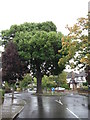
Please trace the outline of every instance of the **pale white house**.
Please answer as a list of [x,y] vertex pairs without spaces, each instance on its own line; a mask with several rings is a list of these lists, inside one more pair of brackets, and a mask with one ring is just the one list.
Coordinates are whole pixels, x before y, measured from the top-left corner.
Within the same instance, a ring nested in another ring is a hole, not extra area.
[[73,84],[74,85],[74,89],[80,88],[80,87],[84,85],[82,84],[86,82],[86,75],[85,71],[82,71],[78,73],[73,72],[69,72],[67,76],[67,83],[69,84],[70,88],[73,88]]

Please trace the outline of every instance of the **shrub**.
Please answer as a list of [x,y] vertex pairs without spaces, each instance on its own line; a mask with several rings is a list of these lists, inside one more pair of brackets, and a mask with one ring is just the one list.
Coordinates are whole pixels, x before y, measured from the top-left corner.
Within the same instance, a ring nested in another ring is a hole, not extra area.
[[5,93],[3,89],[0,89],[0,98],[3,104],[4,99],[4,95]]
[[2,89],[6,91],[4,92],[7,93],[11,92],[9,83],[6,81],[5,82],[3,87],[2,85]]
[[84,86],[82,87],[84,90],[88,90],[88,86]]
[[29,84],[33,83],[32,82],[32,77],[28,74],[26,74],[23,79],[24,80],[20,81],[20,85],[18,86],[22,89],[25,88],[23,89],[27,89]]
[[86,82],[82,84],[84,85],[82,86],[87,86],[88,84],[88,82]]
[[17,91],[20,92],[21,90],[21,88],[17,88]]
[[62,87],[69,90],[70,88],[68,84],[64,84],[60,86]]

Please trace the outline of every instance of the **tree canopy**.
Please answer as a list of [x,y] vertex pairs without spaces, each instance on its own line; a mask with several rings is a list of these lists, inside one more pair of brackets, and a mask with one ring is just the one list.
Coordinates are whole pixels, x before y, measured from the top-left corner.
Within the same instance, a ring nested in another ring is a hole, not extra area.
[[8,81],[10,84],[11,82],[14,83],[18,77],[20,80],[21,76],[21,72],[23,71],[19,57],[18,52],[16,46],[13,42],[8,42],[7,46],[5,50],[6,51],[2,53],[2,69],[3,67],[2,72],[2,80],[4,81]]
[[85,67],[86,69],[87,76],[86,78],[89,84],[90,84],[90,71],[89,73],[90,69],[90,34],[88,34],[88,29],[90,29],[90,22],[88,18],[82,18],[84,17],[77,19],[77,23],[72,26],[73,27],[68,27],[67,25],[67,27],[69,31],[68,37],[70,37],[73,41],[75,41],[73,40],[78,41],[77,48],[78,55],[75,57],[74,58],[74,59],[76,62],[77,63],[76,66],[80,64],[82,64],[81,68],[82,66],[82,68]]
[[90,55],[89,48],[90,42],[88,40],[88,18],[82,18],[84,17],[78,19],[76,25],[75,23],[72,27],[68,27],[67,25],[67,27],[69,31],[68,37],[71,37],[72,40],[74,40],[78,41],[78,47],[77,52],[78,50],[78,55],[75,60],[79,61],[78,62],[78,63],[82,63],[84,67],[87,63],[87,65],[90,65]]
[[46,90],[49,89],[53,88],[51,87],[56,87],[57,85],[55,81],[55,76],[50,75],[52,76],[48,76],[44,75],[42,79],[42,84],[43,88],[46,88]]
[[[29,65],[30,72],[33,73],[33,77],[34,75],[37,79],[37,93],[41,93],[42,91],[42,86],[41,88],[42,80],[41,82],[43,75],[57,75],[62,72],[62,71],[65,67],[65,63],[64,60],[60,62],[59,67],[58,64],[59,59],[63,57],[63,58],[67,56],[68,54],[68,53],[64,46],[63,48],[62,37],[64,37],[64,36],[61,32],[57,32],[56,30],[56,26],[51,22],[45,22],[41,23],[26,23],[19,25],[12,25],[9,30],[6,30],[2,31],[2,36],[3,44],[6,45],[12,38],[13,42],[17,45],[19,55],[22,61],[23,61],[28,64],[27,65],[27,66]],[[58,52],[60,51],[61,53]],[[64,55],[63,53],[64,51]]]
[[23,78],[22,82],[21,80],[20,82],[20,86],[18,87],[21,87],[23,90],[23,88],[27,88],[28,86],[28,85],[32,84],[32,76],[31,78],[30,74],[26,74]]
[[62,48],[63,49],[59,50],[58,51],[60,55],[60,58],[58,62],[59,66],[61,65],[65,66],[63,65],[69,64],[69,60],[70,60],[74,57],[78,47],[78,41],[74,40],[74,42],[71,37],[67,36],[63,37],[62,36],[61,42],[62,40],[61,44],[62,42]]

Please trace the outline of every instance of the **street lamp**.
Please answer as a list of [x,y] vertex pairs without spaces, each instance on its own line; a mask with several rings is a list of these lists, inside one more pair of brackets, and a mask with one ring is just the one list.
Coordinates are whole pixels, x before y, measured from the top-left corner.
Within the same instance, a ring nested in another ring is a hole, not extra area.
[[15,85],[17,89],[17,92],[19,87],[19,82],[17,77],[17,80],[15,84]]

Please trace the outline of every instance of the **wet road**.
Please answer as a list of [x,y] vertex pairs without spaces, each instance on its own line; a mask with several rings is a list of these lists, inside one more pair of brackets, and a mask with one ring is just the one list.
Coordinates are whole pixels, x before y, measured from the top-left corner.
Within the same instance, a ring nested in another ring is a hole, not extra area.
[[54,96],[35,96],[30,94],[32,93],[23,93],[21,94],[20,94],[15,95],[19,98],[21,98],[25,100],[26,102],[26,104],[22,112],[19,114],[15,120],[18,120],[18,118],[75,118],[77,119],[88,118],[88,116],[90,112],[88,109],[88,97],[82,96],[77,94],[73,95],[75,94],[69,94],[65,96],[58,97]]

